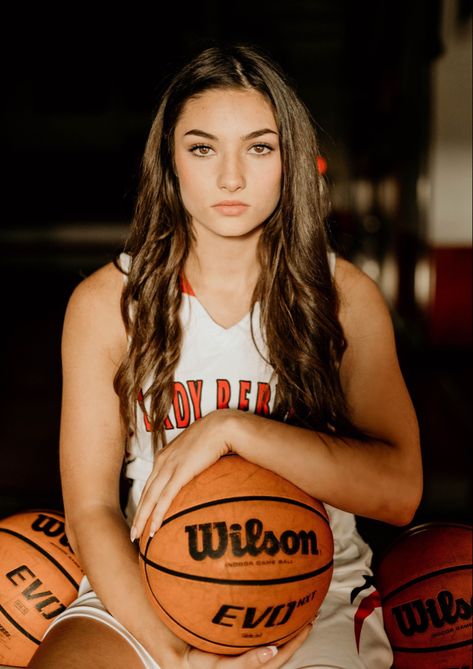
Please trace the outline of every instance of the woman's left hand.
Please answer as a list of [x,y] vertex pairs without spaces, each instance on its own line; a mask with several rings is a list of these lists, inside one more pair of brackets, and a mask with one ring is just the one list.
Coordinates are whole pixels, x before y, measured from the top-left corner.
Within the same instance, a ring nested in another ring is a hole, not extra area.
[[245,416],[243,412],[230,409],[220,409],[210,413],[187,428],[166,447],[156,452],[153,468],[144,488],[135,516],[130,535],[132,541],[141,536],[148,519],[151,515],[150,536],[159,528],[166,512],[175,496],[184,485],[215,462],[221,457],[232,450],[232,444],[228,441],[232,431],[229,425],[233,425],[237,414],[239,418]]

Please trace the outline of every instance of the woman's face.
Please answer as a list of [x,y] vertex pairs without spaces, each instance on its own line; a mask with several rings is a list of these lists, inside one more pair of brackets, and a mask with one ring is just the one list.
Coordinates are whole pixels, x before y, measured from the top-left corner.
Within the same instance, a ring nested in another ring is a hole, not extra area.
[[228,90],[217,89],[208,91],[187,101],[175,127],[174,146],[175,165],[184,206],[191,216],[194,229],[197,235],[201,226],[219,237],[238,237],[258,230],[275,209],[280,197],[281,185],[281,159],[277,126],[271,106],[261,94],[253,90],[232,89]]

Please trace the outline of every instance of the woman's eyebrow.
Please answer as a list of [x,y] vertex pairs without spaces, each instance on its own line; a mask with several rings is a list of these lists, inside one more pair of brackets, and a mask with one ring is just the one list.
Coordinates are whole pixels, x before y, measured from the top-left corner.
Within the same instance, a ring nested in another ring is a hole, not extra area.
[[[267,128],[263,128],[265,129],[256,130],[252,132],[247,135],[240,137],[244,141],[251,140],[266,134],[271,134],[278,135],[277,131]],[[186,132],[183,136],[194,135],[215,141],[219,139],[215,136],[202,130],[197,129],[193,129]]]
[[273,134],[277,136],[278,132],[268,128],[264,128],[264,129],[254,131],[243,137],[241,139],[245,141],[248,140],[254,139],[260,136],[267,134]]
[[211,134],[201,130],[197,129],[193,129],[188,131],[183,136],[194,135],[201,137],[212,140],[217,140],[217,137]]

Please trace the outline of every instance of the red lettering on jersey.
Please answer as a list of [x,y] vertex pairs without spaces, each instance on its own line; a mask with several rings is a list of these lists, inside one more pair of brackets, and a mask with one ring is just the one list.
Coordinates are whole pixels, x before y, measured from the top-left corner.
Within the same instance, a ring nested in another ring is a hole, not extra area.
[[[142,391],[140,390],[138,397],[138,403],[142,411],[146,432],[152,432],[153,430],[152,424],[148,416],[145,405]],[[164,427],[166,430],[173,429],[173,426],[168,416],[164,420]],[[130,436],[133,436],[133,433],[130,433]]]
[[148,417],[144,401],[144,397],[141,388],[138,394],[138,403],[142,411],[146,431],[148,432],[152,432],[152,426],[151,422]]
[[152,432],[152,426],[147,414],[145,410],[143,413],[143,414],[145,426],[147,432]]
[[194,419],[197,420],[202,417],[201,410],[201,400],[203,380],[188,380],[187,383],[188,388],[192,403],[194,414]]
[[248,395],[251,390],[251,381],[240,380],[239,385],[239,399],[238,408],[244,411],[248,411],[249,405]]
[[184,428],[189,426],[190,422],[190,405],[185,386],[179,382],[174,382],[174,393],[173,404],[176,421],[176,428]]
[[258,382],[258,387],[256,404],[255,413],[258,415],[264,415],[266,416],[270,414],[270,409],[269,404],[271,397],[271,388],[269,384],[264,382]]
[[225,379],[217,379],[217,409],[221,409],[228,408],[231,396],[231,390],[229,381]]

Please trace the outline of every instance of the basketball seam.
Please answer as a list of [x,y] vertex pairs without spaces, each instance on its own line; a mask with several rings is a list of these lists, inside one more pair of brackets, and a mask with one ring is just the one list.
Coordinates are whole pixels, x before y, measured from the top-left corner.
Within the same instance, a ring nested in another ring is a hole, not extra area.
[[463,570],[472,569],[473,565],[471,564],[466,564],[464,565],[458,565],[434,571],[411,580],[382,597],[383,604],[389,599],[401,592],[412,585],[434,577],[438,575],[443,574],[450,573],[459,570]]
[[321,518],[330,526],[328,519],[320,512],[309,505],[299,501],[277,496],[252,495],[224,498],[207,502],[184,509],[165,519],[162,524],[163,526],[182,516],[197,510],[217,505],[243,501],[277,501],[299,506],[308,510],[317,515]]
[[140,552],[140,556],[145,564],[170,575],[185,579],[222,585],[237,585],[260,586],[275,585],[306,580],[321,574],[329,569],[333,566],[333,559],[318,569],[306,573],[275,579],[224,579],[184,573],[173,570],[158,564],[148,558]]
[[33,642],[38,645],[40,644],[40,640],[38,640],[29,633],[11,617],[9,613],[0,605],[0,611],[5,617],[11,623],[25,636]]
[[403,652],[407,653],[409,652],[416,653],[437,652],[447,650],[451,650],[473,644],[473,639],[467,639],[467,640],[450,644],[443,646],[421,647],[405,647],[391,646],[392,650],[396,652]]
[[[140,551],[143,569],[148,586],[148,591],[150,595],[164,614],[179,627],[194,637],[214,645],[242,650],[249,649],[260,646],[261,642],[257,640],[252,644],[224,643],[201,635],[187,628],[177,620],[166,610],[152,590],[149,578],[149,569],[153,568],[173,576],[199,582],[206,582],[219,585],[250,586],[266,586],[300,581],[315,577],[333,567],[333,560],[316,570],[305,574],[276,579],[261,580],[237,579],[222,579],[182,573],[159,565],[148,558],[147,554],[150,546],[151,537],[146,543],[144,553]],[[270,501],[293,505],[308,510],[323,520],[330,529],[329,520],[321,512],[309,505],[299,501],[284,497],[265,495],[248,495],[214,500],[183,509],[163,520],[162,526],[166,525],[183,516],[199,510],[218,505],[239,502]],[[304,627],[305,623],[301,627],[270,642],[279,643],[293,637],[298,631]]]
[[77,590],[79,589],[79,585],[74,579],[58,561],[53,557],[44,549],[39,545],[34,542],[28,538],[12,530],[0,527],[0,531],[11,535],[29,544],[41,553],[56,566]]
[[429,530],[444,529],[466,529],[471,535],[472,526],[464,523],[442,522],[435,521],[433,522],[428,522],[408,529],[395,539],[385,548],[380,556],[379,564],[386,560],[393,550],[401,548],[403,543],[410,540],[411,538],[424,532],[429,532]]
[[[151,589],[147,573],[145,569],[149,590],[157,604],[168,617],[178,626],[193,636],[209,643],[220,646],[237,649],[249,649],[260,646],[262,642],[257,642],[252,645],[248,645],[224,643],[220,641],[215,641],[210,638],[200,635],[186,627],[172,616],[170,614],[164,607]],[[282,642],[283,640],[296,635],[298,631],[305,627],[307,623],[304,622],[299,628],[297,628],[290,633],[281,637],[271,641],[272,644]]]

